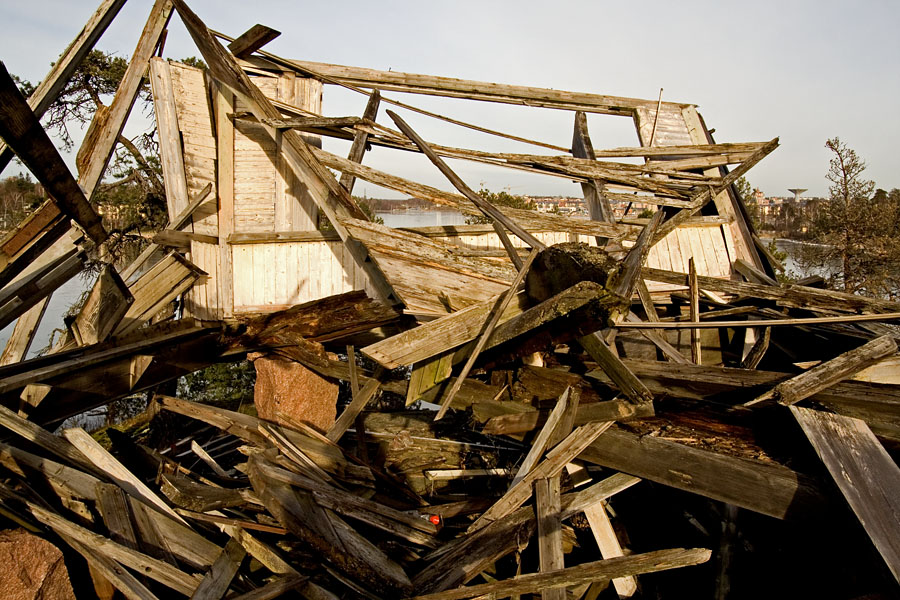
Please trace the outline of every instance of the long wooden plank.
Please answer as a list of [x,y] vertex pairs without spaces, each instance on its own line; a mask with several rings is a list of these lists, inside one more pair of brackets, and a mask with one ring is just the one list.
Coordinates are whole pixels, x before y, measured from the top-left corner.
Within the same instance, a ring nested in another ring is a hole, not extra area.
[[861,420],[797,406],[790,406],[791,411],[831,475],[895,577],[900,583],[900,470],[866,424]]
[[484,584],[462,587],[442,592],[417,596],[410,600],[459,600],[488,597],[499,599],[521,594],[536,593],[549,588],[564,588],[581,584],[700,564],[709,560],[712,551],[702,548],[696,549],[676,549],[662,550],[588,563],[556,571],[528,574],[513,578]]
[[256,24],[229,44],[228,49],[238,58],[245,58],[261,48],[266,44],[281,35],[281,32],[266,26],[260,24]]
[[170,516],[180,523],[187,525],[186,521],[164,502],[140,480],[81,428],[72,428],[64,431],[65,438],[91,461],[96,467],[104,472],[130,494]]
[[[638,107],[656,108],[657,101],[586,93],[571,92],[551,89],[465,80],[453,78],[364,68],[296,60],[289,61],[302,72],[324,75],[357,86],[417,93],[469,98],[499,102],[573,110],[631,116],[634,109]],[[663,102],[663,106],[682,108],[689,104]]]
[[169,63],[161,58],[155,57],[150,60],[150,79],[159,138],[160,152],[166,195],[166,200],[170,222],[175,221],[175,217],[188,203],[188,192],[182,148],[182,141],[176,110],[175,97]]
[[781,519],[811,512],[823,504],[822,496],[811,479],[786,467],[772,463],[729,456],[650,436],[639,435],[613,427],[582,452],[581,459],[649,480],[717,500],[734,504],[754,511]]
[[191,600],[220,600],[225,594],[230,586],[231,582],[238,570],[242,561],[247,554],[246,550],[236,538],[232,537],[226,544],[221,553],[191,596]]
[[[560,479],[558,475],[553,477],[536,480],[534,486],[538,532],[539,566],[541,572],[553,572],[564,568],[564,560],[560,512]],[[566,600],[566,590],[562,587],[543,589],[540,596],[544,600]]]
[[[41,118],[56,99],[83,60],[92,49],[127,0],[102,0],[98,7],[75,38],[52,65],[51,69],[29,97],[27,102],[37,118]],[[0,173],[6,167],[14,153],[0,139]]]
[[92,568],[108,581],[129,600],[159,600],[154,594],[132,574],[115,561],[101,554],[96,553],[92,548],[64,534],[59,533],[63,540],[84,557]]
[[[844,312],[849,311],[888,313],[900,312],[900,303],[839,292],[795,285],[779,287],[730,280],[698,275],[698,283],[701,289],[724,293],[776,301],[780,305],[796,308],[819,308]],[[645,267],[642,272],[645,280],[688,286],[688,274]]]
[[148,62],[154,53],[171,14],[172,5],[170,0],[156,0],[153,6],[125,73],[108,110],[97,112],[79,151],[79,183],[87,192],[88,199],[92,198],[105,171],[138,93],[148,66]]
[[779,383],[770,391],[745,404],[750,405],[772,398],[777,398],[779,403],[786,405],[792,405],[850,377],[886,357],[897,352],[897,343],[892,337],[882,336],[844,353],[786,381]]
[[92,551],[116,561],[186,596],[190,596],[200,581],[200,577],[190,575],[163,561],[156,559],[114,542],[108,538],[94,533],[65,519],[57,514],[38,506],[29,503],[28,508],[37,519],[61,535],[75,540],[89,547]]
[[489,509],[482,514],[469,528],[468,532],[471,533],[485,527],[489,524],[510,514],[520,506],[531,496],[533,483],[538,479],[552,477],[559,474],[566,464],[570,462],[611,426],[611,422],[593,422],[580,427],[571,433],[567,438],[548,453],[544,460],[533,469],[515,486],[511,488]]

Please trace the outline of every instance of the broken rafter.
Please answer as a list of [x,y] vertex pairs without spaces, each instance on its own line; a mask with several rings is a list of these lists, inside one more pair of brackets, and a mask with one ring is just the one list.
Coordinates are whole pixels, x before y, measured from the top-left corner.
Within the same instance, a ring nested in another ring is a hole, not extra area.
[[70,172],[46,132],[18,89],[2,62],[0,62],[0,135],[45,188],[62,212],[77,222],[98,245],[108,237],[98,215],[90,205],[83,191]]

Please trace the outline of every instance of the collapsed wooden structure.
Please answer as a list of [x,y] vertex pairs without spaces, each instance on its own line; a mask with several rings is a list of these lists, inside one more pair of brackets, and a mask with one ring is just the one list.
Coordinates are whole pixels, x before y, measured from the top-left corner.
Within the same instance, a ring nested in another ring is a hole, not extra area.
[[[95,574],[132,599],[177,593],[196,598],[268,598],[292,591],[304,597],[429,598],[634,596],[642,585],[668,597],[647,573],[707,562],[709,549],[654,549],[626,556],[606,500],[628,489],[678,490],[721,503],[724,533],[708,536],[716,598],[729,597],[737,508],[777,519],[835,519],[837,495],[823,473],[830,473],[890,572],[900,579],[900,473],[890,453],[900,439],[897,303],[775,281],[773,264],[751,226],[732,183],[777,146],[777,141],[716,145],[694,105],[486,83],[283,59],[261,49],[277,32],[259,24],[235,40],[209,30],[182,0],[156,0],[113,103],[99,111],[78,154],[78,178],[71,175],[38,122],[41,115],[125,1],[105,0],[26,105],[5,70],[0,75],[0,136],[42,183],[52,198],[0,243],[0,323],[17,323],[0,361],[0,425],[16,435],[0,445],[2,515],[11,521],[50,532],[86,559]],[[167,451],[119,439],[115,457],[77,428],[56,436],[44,429],[81,412],[259,349],[297,362],[328,379],[349,382],[352,398],[329,430],[320,432],[287,417],[278,423],[157,394],[153,406],[205,423]],[[24,359],[51,292],[82,270],[89,244],[101,248],[108,235],[91,203],[145,74],[151,81],[170,223],[126,269],[106,265],[61,343],[44,357]],[[591,216],[586,220],[494,206],[472,191],[442,159],[453,158],[580,181]],[[392,91],[571,111],[574,123],[572,148],[563,148],[429,113],[389,97]],[[350,195],[357,179],[489,219],[492,224],[400,230],[371,222]],[[382,104],[537,146],[543,154],[503,154],[431,144],[390,109],[378,122]],[[458,190],[453,194],[362,165],[367,146],[424,153]],[[634,119],[640,145],[634,148],[594,149],[587,128],[587,112]],[[209,68],[202,70],[158,58],[168,22],[177,10]],[[322,117],[322,88],[341,85],[368,97],[362,117]],[[379,392],[439,405],[438,422],[430,410],[366,411]],[[614,219],[610,200],[644,201],[660,207],[653,220]],[[564,554],[581,514],[594,545],[575,562]],[[353,141],[347,159],[322,149],[323,136]],[[529,570],[527,546],[534,535],[537,567]],[[803,431],[826,469],[810,461]],[[354,358],[358,349],[376,368],[365,370]],[[784,425],[788,410],[800,429]]]

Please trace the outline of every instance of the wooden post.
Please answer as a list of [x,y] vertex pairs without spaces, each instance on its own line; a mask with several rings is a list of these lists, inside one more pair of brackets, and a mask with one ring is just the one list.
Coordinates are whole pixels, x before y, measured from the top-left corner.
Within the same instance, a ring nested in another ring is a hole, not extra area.
[[[697,274],[693,256],[689,260],[689,282],[690,304],[689,313],[691,322],[695,323],[699,321],[699,290],[697,278]],[[690,333],[691,347],[691,355],[692,361],[696,364],[702,364],[700,332],[698,328],[692,328]]]

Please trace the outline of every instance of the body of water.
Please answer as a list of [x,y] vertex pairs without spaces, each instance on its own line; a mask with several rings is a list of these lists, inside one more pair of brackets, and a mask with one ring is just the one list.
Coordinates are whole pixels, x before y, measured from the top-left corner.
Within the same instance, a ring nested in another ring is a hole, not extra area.
[[466,217],[461,213],[454,211],[431,211],[411,210],[400,212],[377,212],[376,215],[384,220],[386,226],[397,228],[401,228],[459,225],[464,225]]
[[[50,302],[40,323],[29,351],[27,358],[35,357],[38,352],[47,347],[55,330],[64,330],[63,317],[71,306],[80,300],[83,293],[93,287],[93,279],[89,280],[77,275],[59,288],[52,294]],[[14,328],[15,322],[0,330],[0,350],[5,346]]]
[[[780,239],[775,239],[775,245],[778,250],[787,254],[787,256],[783,262],[785,269],[785,275],[795,279],[799,279],[811,276],[818,276],[826,278],[840,271],[841,267],[839,261],[833,261],[819,265],[810,266],[806,268],[802,267],[798,262],[797,258],[802,249],[805,245],[809,245],[809,242]],[[772,240],[763,238],[763,243],[768,243]]]

